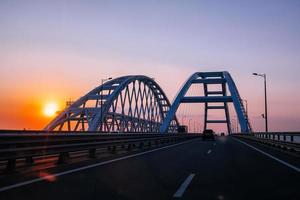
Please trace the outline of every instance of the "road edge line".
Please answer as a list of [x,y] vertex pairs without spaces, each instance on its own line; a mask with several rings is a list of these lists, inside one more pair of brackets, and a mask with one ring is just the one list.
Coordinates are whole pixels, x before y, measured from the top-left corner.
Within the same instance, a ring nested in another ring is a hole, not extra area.
[[259,149],[245,142],[240,140],[241,139],[233,138],[234,140],[238,141],[243,144],[263,154],[266,156],[267,156],[286,166],[291,168],[292,169],[293,169],[298,172],[300,172],[300,168],[297,167],[291,164],[290,164],[287,162],[275,157],[276,156],[274,156]]

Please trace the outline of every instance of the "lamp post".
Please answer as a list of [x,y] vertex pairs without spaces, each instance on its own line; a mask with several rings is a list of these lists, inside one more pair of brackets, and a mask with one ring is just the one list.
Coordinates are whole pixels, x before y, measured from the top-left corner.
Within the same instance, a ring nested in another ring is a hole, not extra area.
[[231,121],[231,126],[233,133],[234,133],[238,132],[235,130],[235,118],[232,118]]
[[246,108],[246,113],[248,119],[248,103],[246,99],[242,99],[243,102],[245,102]]
[[239,120],[237,115],[236,117],[236,129],[238,133],[239,131]]
[[183,126],[184,124],[185,118],[186,116],[184,114],[181,116],[182,120],[181,118],[182,124]]
[[[103,123],[103,88],[101,88],[100,100],[102,101],[100,101],[101,105],[101,124],[100,131],[102,131]],[[112,77],[108,77],[110,78],[102,79],[101,80],[101,87],[103,87],[104,82],[112,79]]]
[[238,133],[239,131],[239,121],[237,116],[233,116],[231,120],[231,125],[233,132],[234,133]]
[[267,83],[266,85],[267,80],[265,79],[267,79],[266,74],[263,74],[253,73],[254,76],[259,76],[264,78],[264,87],[265,103],[265,112],[264,116],[265,120],[265,131],[268,132],[268,116],[267,112],[268,114],[267,109]]

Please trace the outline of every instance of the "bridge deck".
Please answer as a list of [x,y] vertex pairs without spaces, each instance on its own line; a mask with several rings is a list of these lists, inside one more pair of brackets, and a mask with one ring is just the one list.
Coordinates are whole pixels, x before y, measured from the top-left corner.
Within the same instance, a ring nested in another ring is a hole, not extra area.
[[[132,157],[101,164],[84,170],[68,173],[68,169],[61,169],[53,173],[67,172],[65,175],[55,176],[47,181],[40,181],[0,192],[0,199],[17,199],[21,197],[32,200],[37,199],[115,199],[172,199],[174,194],[181,194],[183,199],[300,199],[299,189],[300,175],[299,171],[277,161],[233,138],[227,137],[220,137],[215,141],[203,141],[199,139],[185,142],[168,148],[164,147],[151,152],[140,154]],[[286,162],[299,169],[300,165],[300,159],[257,144],[246,142],[249,144]]]

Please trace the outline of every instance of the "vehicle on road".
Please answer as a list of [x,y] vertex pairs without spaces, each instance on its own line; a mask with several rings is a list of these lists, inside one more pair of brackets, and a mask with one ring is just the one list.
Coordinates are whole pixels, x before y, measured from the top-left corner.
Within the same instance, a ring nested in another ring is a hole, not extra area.
[[223,132],[222,131],[221,136],[225,136],[225,133]]
[[187,133],[188,131],[188,127],[184,125],[179,125],[178,128],[178,133]]
[[215,138],[214,131],[211,129],[206,129],[205,131],[204,129],[202,136],[202,140],[215,140]]

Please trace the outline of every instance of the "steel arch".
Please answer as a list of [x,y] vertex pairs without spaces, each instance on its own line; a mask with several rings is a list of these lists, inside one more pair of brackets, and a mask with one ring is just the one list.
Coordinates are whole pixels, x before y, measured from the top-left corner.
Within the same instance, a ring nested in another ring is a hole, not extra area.
[[[44,129],[50,131],[55,130],[82,131],[100,131],[109,132],[113,131],[128,132],[158,132],[170,108],[170,103],[164,92],[154,80],[146,76],[138,75],[133,75],[129,76],[124,76],[109,81],[97,87],[70,105],[51,122]],[[168,132],[175,132],[178,125],[177,117],[174,117],[174,120],[171,120]]]
[[[243,103],[236,86],[230,74],[226,70],[221,72],[197,72],[191,75],[179,91],[166,117],[164,122],[160,128],[160,132],[167,132],[171,121],[172,121],[180,104],[183,103],[205,103],[204,125],[204,129],[206,129],[207,123],[227,123],[228,132],[230,133],[231,131],[230,121],[227,103],[233,102],[235,110],[237,114],[242,132],[246,133],[251,132],[251,126],[248,120],[247,112],[246,114]],[[207,120],[207,111],[210,109],[224,109],[225,111],[226,120]],[[204,92],[204,96],[199,96],[187,97],[185,96],[187,92],[192,84],[203,84]],[[209,91],[207,85],[210,84],[221,84],[222,91]],[[209,103],[224,103],[224,106],[210,106]],[[231,96],[227,96],[226,85],[227,85],[230,92]]]

